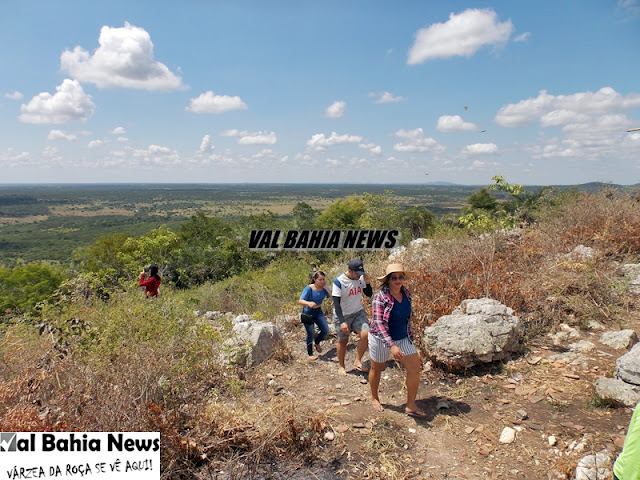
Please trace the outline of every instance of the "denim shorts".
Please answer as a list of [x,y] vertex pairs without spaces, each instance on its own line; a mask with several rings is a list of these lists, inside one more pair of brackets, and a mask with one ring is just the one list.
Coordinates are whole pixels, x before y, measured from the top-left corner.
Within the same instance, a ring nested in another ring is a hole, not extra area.
[[[350,332],[354,332],[358,333],[362,331],[369,331],[369,322],[366,313],[363,309],[353,314],[343,316],[344,320],[347,324]],[[333,316],[333,320],[339,342],[348,339],[349,335],[343,333],[340,327],[341,323],[338,319],[334,310]]]
[[[386,363],[390,356],[390,347],[387,347],[381,338],[373,335],[369,331],[368,339],[369,355],[372,361],[379,363]],[[394,340],[395,343],[400,349],[405,356],[411,355],[417,353],[415,346],[409,337],[398,340]]]

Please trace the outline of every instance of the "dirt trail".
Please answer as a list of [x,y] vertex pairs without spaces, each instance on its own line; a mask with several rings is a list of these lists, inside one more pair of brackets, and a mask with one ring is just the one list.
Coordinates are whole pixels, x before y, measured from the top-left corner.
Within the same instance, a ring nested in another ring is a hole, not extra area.
[[[529,341],[525,355],[504,363],[477,369],[466,374],[448,374],[437,368],[423,369],[417,403],[427,414],[427,419],[415,419],[404,414],[404,371],[393,361],[388,362],[381,381],[380,397],[385,410],[379,414],[371,408],[367,375],[352,368],[355,352],[353,335],[346,356],[347,376],[339,376],[335,348],[335,336],[324,342],[324,351],[316,362],[308,362],[304,342],[303,328],[284,335],[295,356],[291,363],[270,361],[255,370],[258,392],[261,382],[282,396],[289,395],[326,413],[335,438],[324,441],[316,462],[281,478],[341,478],[526,479],[547,479],[550,471],[573,472],[578,461],[587,454],[609,448],[615,456],[620,449],[631,414],[631,409],[594,407],[593,385],[599,376],[611,376],[617,358],[625,352],[602,345],[599,341],[602,331],[580,332],[581,339],[591,341],[596,348],[585,353],[576,364],[550,359],[553,355],[566,351],[568,347],[555,345],[548,336]],[[513,443],[503,444],[499,440],[505,426],[517,431]],[[624,327],[640,331],[640,317],[635,313],[628,317]]]

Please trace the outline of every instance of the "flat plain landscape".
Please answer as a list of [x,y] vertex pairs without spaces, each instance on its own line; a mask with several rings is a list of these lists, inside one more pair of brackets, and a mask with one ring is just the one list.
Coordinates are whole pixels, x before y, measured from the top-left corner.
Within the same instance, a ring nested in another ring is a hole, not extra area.
[[300,184],[138,184],[56,185],[0,185],[0,263],[13,262],[17,259],[25,262],[40,261],[67,262],[75,248],[93,243],[98,237],[118,232],[130,235],[140,235],[164,225],[173,230],[199,210],[209,216],[231,219],[249,215],[258,215],[271,212],[277,216],[288,216],[297,202],[305,202],[315,209],[324,210],[334,199],[366,193],[381,194],[391,190],[397,202],[405,206],[424,206],[437,216],[458,212],[465,203],[468,196],[480,187],[451,185],[374,185]]

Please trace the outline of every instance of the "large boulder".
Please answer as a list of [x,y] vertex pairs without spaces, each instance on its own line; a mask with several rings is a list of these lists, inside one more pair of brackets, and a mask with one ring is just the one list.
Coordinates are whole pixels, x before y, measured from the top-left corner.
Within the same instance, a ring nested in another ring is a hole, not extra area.
[[640,385],[640,344],[636,344],[630,351],[620,357],[616,361],[616,367],[614,376],[628,383],[635,385]]
[[606,403],[611,403],[615,405],[623,405],[630,408],[634,408],[640,401],[640,386],[633,385],[616,378],[600,377],[595,384],[595,389],[596,395]]
[[613,460],[611,452],[605,450],[583,457],[578,463],[575,473],[575,480],[591,480],[608,479],[612,478],[612,466]]
[[423,343],[433,360],[454,369],[466,369],[477,365],[506,359],[512,353],[522,352],[524,336],[524,325],[510,308],[493,299],[483,298],[465,300],[449,315],[442,316],[432,325],[426,328],[424,332]]
[[624,330],[607,332],[603,333],[600,339],[601,343],[616,349],[627,349],[639,342],[636,332],[631,329],[626,329]]
[[282,337],[278,328],[273,323],[250,320],[242,321],[234,321],[232,333],[233,337],[225,343],[224,349],[226,360],[231,363],[242,365],[249,365],[254,366],[267,360],[273,353]]
[[624,276],[628,282],[629,286],[629,291],[634,294],[640,294],[640,264],[624,264],[621,268],[622,272]]

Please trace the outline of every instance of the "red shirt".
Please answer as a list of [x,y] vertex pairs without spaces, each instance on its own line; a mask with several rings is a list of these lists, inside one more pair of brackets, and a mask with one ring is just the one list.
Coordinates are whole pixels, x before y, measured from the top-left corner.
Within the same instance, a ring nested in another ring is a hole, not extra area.
[[158,289],[161,283],[161,279],[159,277],[158,279],[151,277],[145,280],[145,274],[141,273],[139,281],[139,286],[145,287],[145,296],[158,296]]

